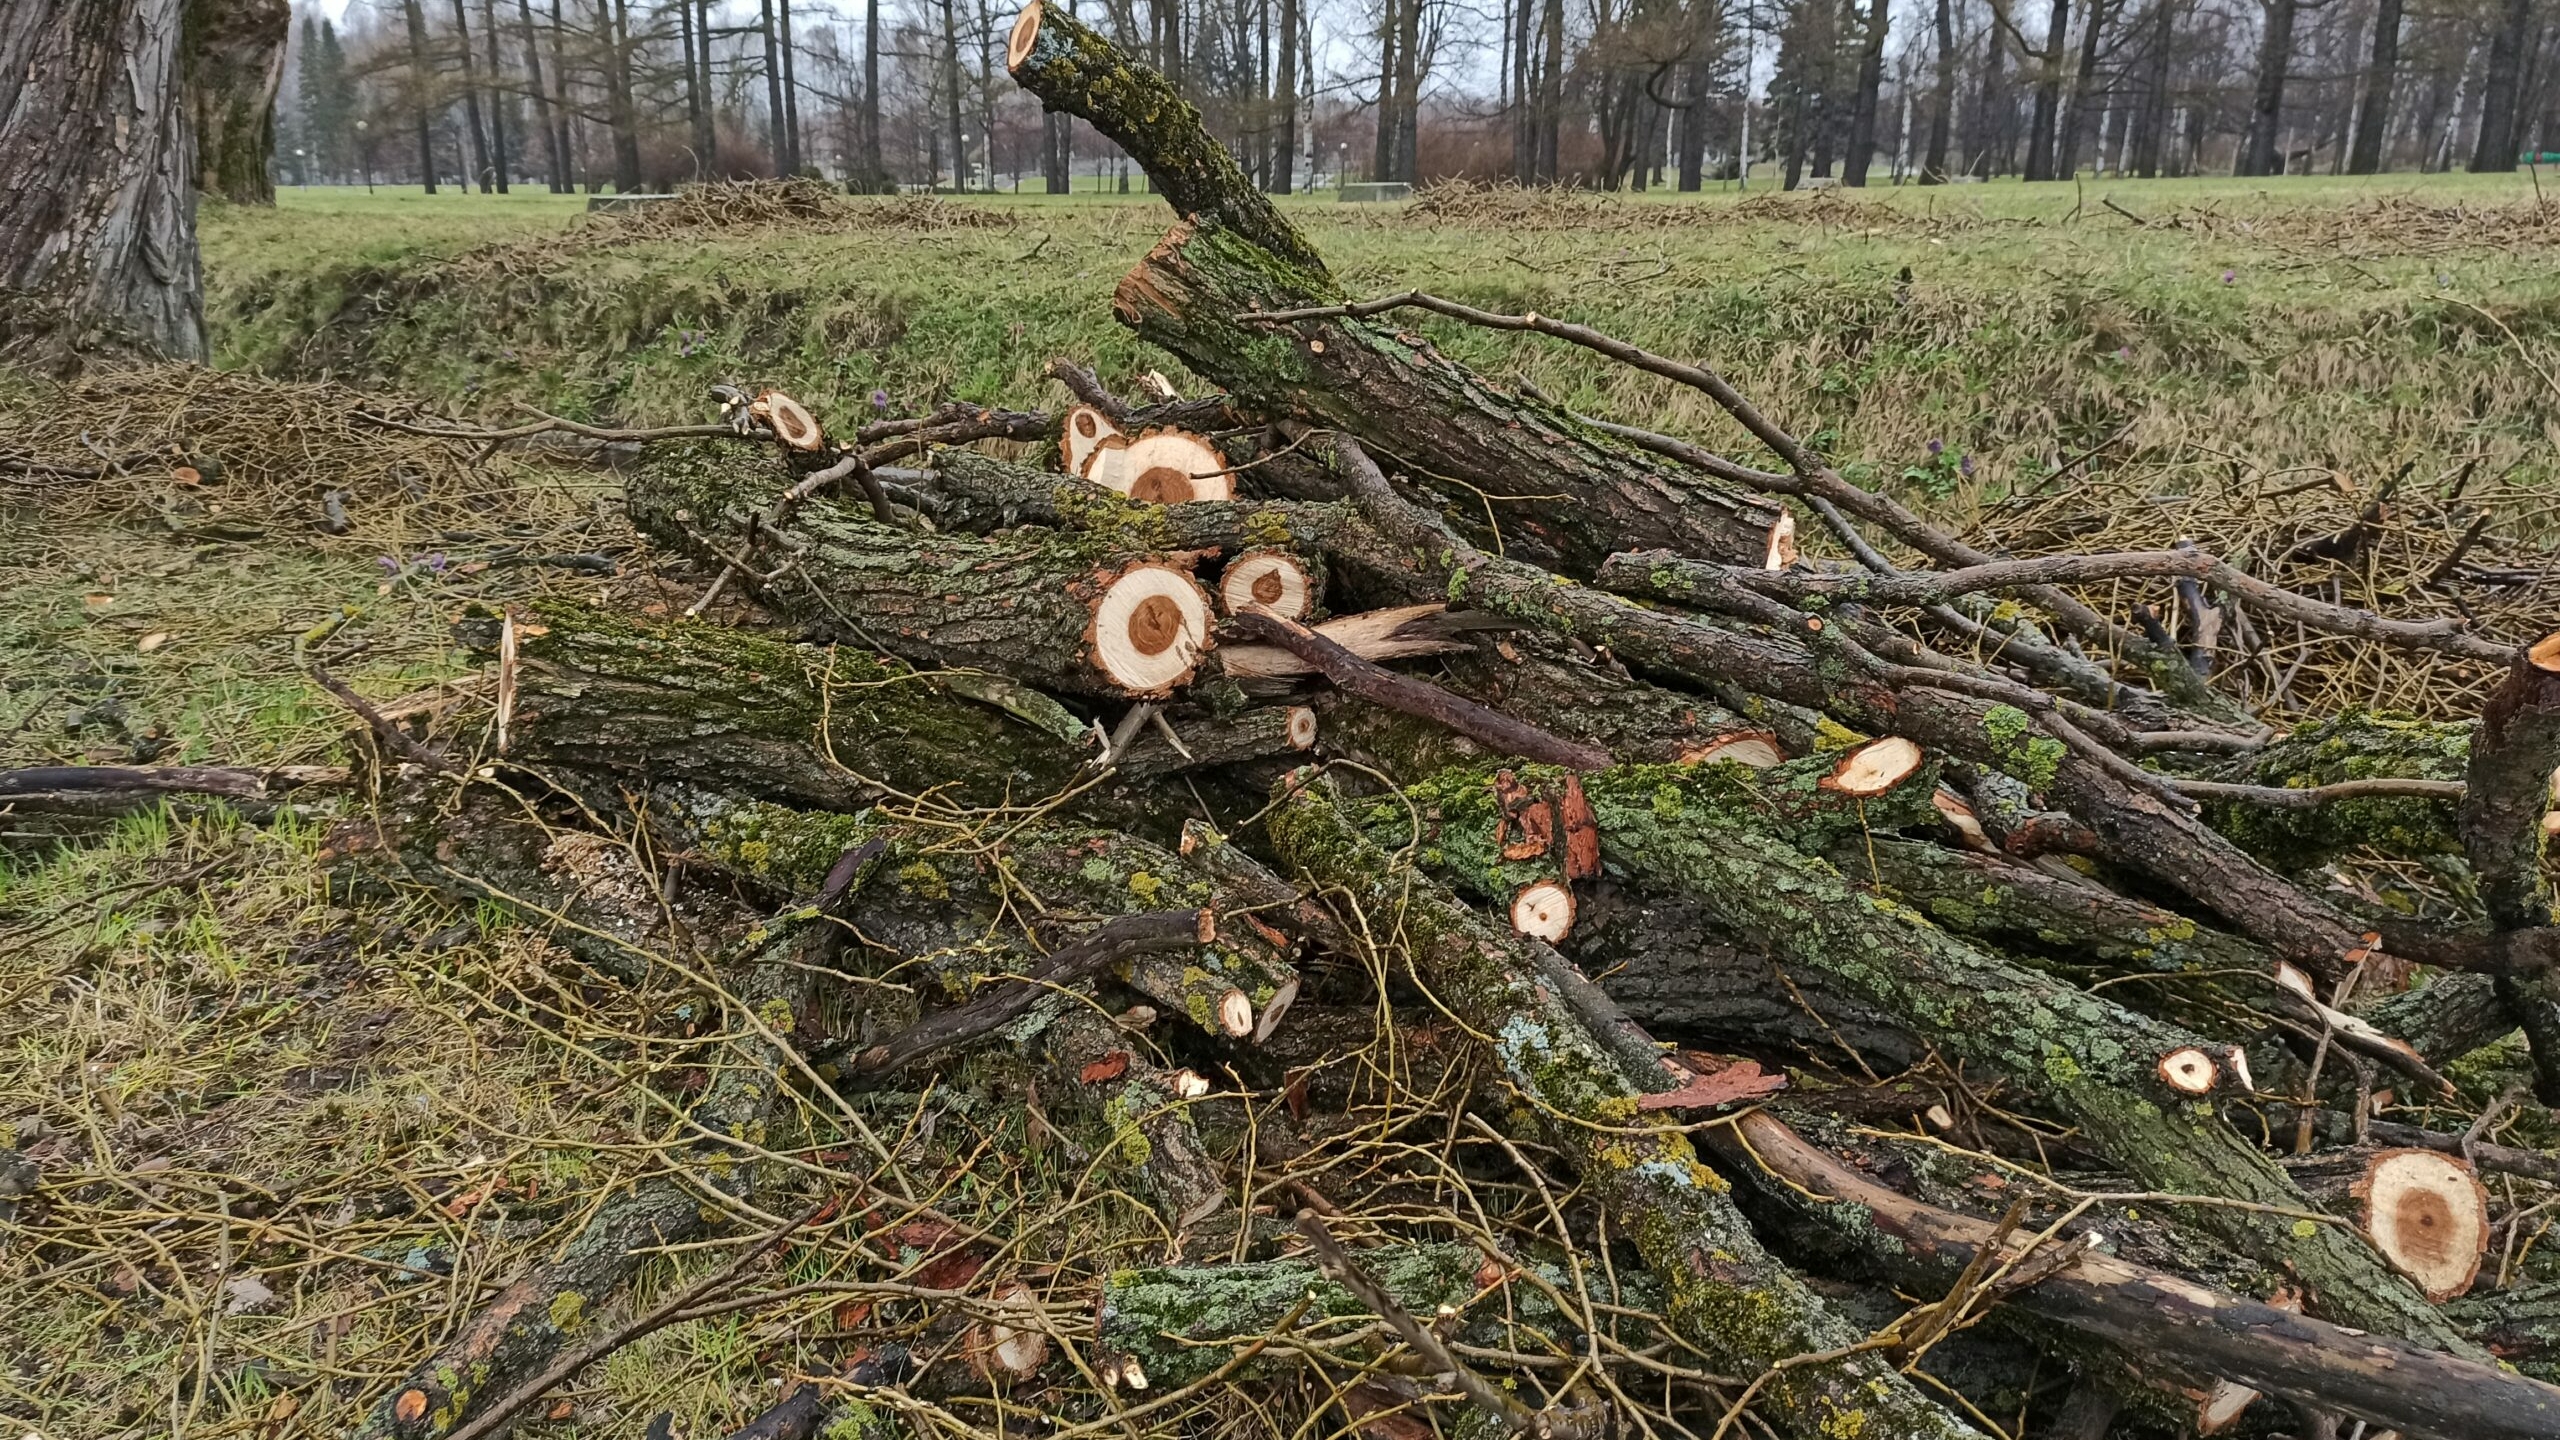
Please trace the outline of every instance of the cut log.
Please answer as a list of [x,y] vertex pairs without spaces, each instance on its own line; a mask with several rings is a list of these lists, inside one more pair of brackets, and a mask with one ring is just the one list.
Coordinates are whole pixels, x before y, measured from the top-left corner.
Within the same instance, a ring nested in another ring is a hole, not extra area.
[[2459,1160],[2424,1149],[2386,1150],[2372,1157],[2357,1189],[2365,1231],[2377,1249],[2438,1303],[2466,1293],[2476,1277],[2489,1235],[2486,1195],[2473,1171]]
[[1108,683],[1131,697],[1162,697],[1190,680],[1202,656],[1213,646],[1209,600],[1197,581],[1184,569],[1161,562],[1136,563],[1105,583],[1093,607],[1089,641],[1095,666]]
[[1822,788],[1853,798],[1867,798],[1888,793],[1920,771],[1925,759],[1921,747],[1901,737],[1888,737],[1859,746],[1840,758],[1829,774],[1818,782]]
[[[2492,924],[2502,932],[2552,925],[2560,898],[2548,867],[2554,831],[2545,824],[2555,778],[2560,776],[2560,630],[2517,652],[2503,682],[2490,698],[2471,746],[2459,826],[2463,849],[2478,879],[2480,898]],[[2536,976],[2498,979],[2493,988],[2525,1032],[2534,1063],[2537,1097],[2547,1104],[2560,1104],[2560,982],[2547,972]]]
[[[2326,1412],[2341,1412],[2405,1433],[2465,1440],[2537,1440],[2560,1431],[2560,1388],[2504,1371],[2494,1365],[2380,1335],[2347,1330],[2101,1252],[2092,1251],[2005,1298],[2018,1309],[2116,1345],[2130,1355],[2224,1378]],[[1996,1223],[1917,1203],[1806,1141],[1764,1110],[1739,1120],[1741,1137],[1718,1148],[1745,1175],[1766,1171],[1775,1181],[1762,1189],[1772,1202],[1804,1214],[1916,1290],[1941,1291],[2001,1233]],[[2012,1233],[2003,1242],[2013,1254],[2023,1241]]]
[[1125,542],[1025,529],[985,538],[959,534],[924,535],[880,523],[865,510],[812,498],[777,529],[766,523],[767,484],[742,486],[728,468],[671,454],[629,483],[625,502],[637,526],[663,543],[713,564],[750,550],[789,558],[774,575],[750,577],[758,594],[780,612],[861,636],[919,667],[980,670],[1053,693],[1116,698],[1159,697],[1184,679],[1211,645],[1208,598],[1187,572],[1195,556],[1127,535]]
[[1536,1130],[1580,1174],[1590,1197],[1605,1206],[1665,1289],[1660,1312],[1709,1363],[1730,1373],[1759,1374],[1783,1357],[1799,1357],[1767,1379],[1756,1408],[1782,1431],[1805,1437],[1840,1434],[1844,1425],[1898,1440],[1932,1440],[1974,1433],[1873,1354],[1856,1349],[1858,1334],[1765,1252],[1730,1204],[1724,1182],[1700,1164],[1679,1129],[1636,1126],[1638,1091],[1557,994],[1533,980],[1540,968],[1521,946],[1434,884],[1400,869],[1350,823],[1322,780],[1303,777],[1278,800],[1267,824],[1280,853],[1321,887],[1337,888],[1372,917],[1396,917],[1417,977],[1473,1032],[1501,1038],[1490,1048],[1497,1075],[1528,1098],[1512,1119]]
[[1121,282],[1113,303],[1117,316],[1146,339],[1176,353],[1194,370],[1268,413],[1318,419],[1408,460],[1424,483],[1439,491],[1458,523],[1483,530],[1486,500],[1503,501],[1501,535],[1512,554],[1586,576],[1611,552],[1654,545],[1755,565],[1766,556],[1777,509],[1677,463],[1612,438],[1563,408],[1510,391],[1446,358],[1415,331],[1359,319],[1305,320],[1281,329],[1252,322],[1249,313],[1335,304],[1344,298],[1313,247],[1255,188],[1164,77],[1067,15],[1035,2],[1015,26],[1029,35],[1010,71],[1049,108],[1081,116],[1137,159],[1184,222]]
[[1759,730],[1741,730],[1716,735],[1681,750],[1676,759],[1683,765],[1737,764],[1751,768],[1767,768],[1784,763],[1787,757],[1775,733]]
[[1284,551],[1260,550],[1230,558],[1218,584],[1224,611],[1232,615],[1250,607],[1259,607],[1285,619],[1302,620],[1314,609],[1315,586],[1305,564],[1294,554]]
[[1511,926],[1516,933],[1552,944],[1561,943],[1571,931],[1575,916],[1576,903],[1570,889],[1560,881],[1547,880],[1526,885],[1516,892],[1510,903]]
[[1206,501],[1228,501],[1234,498],[1233,476],[1224,457],[1205,438],[1179,430],[1157,430],[1129,439],[1125,446],[1097,445],[1095,457],[1110,457],[1106,463],[1095,463],[1086,477],[1136,501],[1157,504],[1177,504]]
[[1087,460],[1103,439],[1122,435],[1119,426],[1097,406],[1080,403],[1069,408],[1064,414],[1061,430],[1061,466],[1068,475],[1084,475]]
[[[1734,936],[1791,971],[1817,971],[1959,1060],[1994,1075],[2080,1126],[2088,1141],[2152,1189],[2224,1196],[2279,1210],[2308,1208],[2285,1174],[2227,1125],[2192,1119],[2190,1105],[2221,1090],[2216,1050],[2205,1039],[1974,948],[1912,917],[1790,845],[1782,815],[1811,849],[1853,832],[1795,797],[1825,794],[1779,770],[1621,766],[1583,779],[1616,871],[1655,893],[1703,897]],[[2244,1254],[2290,1269],[2314,1290],[2315,1307],[2345,1323],[2459,1350],[2465,1343],[2363,1240],[2335,1226],[2312,1225],[2308,1235],[2262,1211],[2209,1206],[2188,1217]],[[1429,849],[1464,888],[1499,903],[1525,878],[1493,848],[1495,797],[1485,772],[1469,769],[1421,782],[1373,811],[1383,834],[1410,827],[1408,804],[1435,819]],[[1929,784],[1911,784],[1865,809],[1907,800],[1921,824],[1933,820]],[[2215,1075],[2164,1071],[2162,1058],[2192,1048]]]
[[2158,1068],[2159,1077],[2173,1092],[2183,1095],[2199,1097],[2212,1093],[2220,1079],[2220,1067],[2211,1055],[2202,1047],[2182,1046],[2160,1057]]
[[751,405],[751,415],[772,430],[777,440],[789,450],[815,453],[824,443],[823,428],[808,409],[793,397],[779,390],[768,389],[758,394]]

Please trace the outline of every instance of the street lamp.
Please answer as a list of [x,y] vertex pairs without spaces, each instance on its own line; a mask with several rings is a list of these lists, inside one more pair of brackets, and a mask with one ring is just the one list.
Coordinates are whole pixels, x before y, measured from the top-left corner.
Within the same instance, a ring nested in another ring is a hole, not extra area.
[[359,118],[355,125],[359,135],[360,162],[363,168],[366,187],[369,195],[373,194],[374,190],[373,178],[370,172],[370,158],[369,121]]
[[307,194],[308,186],[308,177],[307,148],[298,145],[295,152],[297,159],[297,167],[300,178],[301,187]]

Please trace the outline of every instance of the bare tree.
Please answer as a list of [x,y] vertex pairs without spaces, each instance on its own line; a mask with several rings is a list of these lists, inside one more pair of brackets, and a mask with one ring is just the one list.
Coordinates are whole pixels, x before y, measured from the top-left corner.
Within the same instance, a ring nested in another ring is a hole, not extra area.
[[2481,96],[2480,124],[2467,169],[2477,173],[2514,171],[2522,118],[2526,106],[2524,70],[2532,17],[2532,0],[2503,0],[2497,12],[2498,22],[2491,33]]

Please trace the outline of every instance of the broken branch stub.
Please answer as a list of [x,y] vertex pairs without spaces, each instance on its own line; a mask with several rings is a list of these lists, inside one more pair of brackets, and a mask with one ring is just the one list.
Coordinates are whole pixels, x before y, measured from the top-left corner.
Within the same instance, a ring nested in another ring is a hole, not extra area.
[[2431,1301],[2441,1302],[2465,1294],[2476,1277],[2489,1234],[2486,1194],[2471,1168],[2458,1159],[2422,1148],[2384,1150],[2373,1157],[2353,1192],[2363,1204],[2362,1228],[2379,1252],[2420,1287]]
[[1161,698],[1191,678],[1200,658],[1211,648],[1209,601],[1197,581],[1185,571],[1161,563],[1139,563],[1106,584],[1093,606],[1090,645],[1094,665],[1113,685],[1135,698]]
[[2219,1066],[2210,1054],[2198,1047],[2188,1046],[2173,1050],[2161,1057],[2158,1068],[2162,1080],[2175,1092],[2189,1096],[2201,1096],[2209,1094],[2219,1080]]
[[1793,566],[1799,558],[1795,523],[1791,514],[1781,508],[1769,528],[1762,569],[1769,572],[1781,572]]
[[1256,607],[1290,620],[1301,620],[1313,609],[1313,582],[1305,564],[1296,555],[1281,550],[1255,550],[1240,554],[1229,561],[1219,581],[1220,598],[1227,613],[1234,614]]
[[1684,767],[1728,762],[1754,769],[1767,769],[1784,763],[1787,757],[1779,737],[1773,732],[1762,730],[1727,731],[1683,748],[1676,759]]

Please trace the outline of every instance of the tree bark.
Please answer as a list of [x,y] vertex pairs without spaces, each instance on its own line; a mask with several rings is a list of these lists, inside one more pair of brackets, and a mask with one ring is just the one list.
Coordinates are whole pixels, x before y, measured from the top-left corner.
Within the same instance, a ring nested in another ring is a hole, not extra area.
[[465,0],[451,0],[458,59],[460,64],[466,125],[473,162],[473,180],[482,194],[491,193],[493,174],[488,134],[484,128],[480,102],[480,88],[476,81]]
[[638,114],[633,71],[634,48],[630,32],[627,0],[597,0],[599,13],[599,39],[602,44],[614,158],[616,193],[638,193],[643,187],[638,130]]
[[2087,135],[2089,114],[2097,98],[2097,67],[2107,24],[2113,13],[2109,0],[2087,0],[2079,55],[2071,94],[2066,105],[2054,162],[2055,178],[2070,178],[2077,173],[2079,151]]
[[[1663,1316],[1714,1365],[1755,1376],[1782,1357],[1841,1351],[1859,1337],[1764,1250],[1729,1203],[1726,1182],[1700,1164],[1680,1129],[1638,1127],[1637,1089],[1554,990],[1534,980],[1543,967],[1439,887],[1411,876],[1352,826],[1321,779],[1285,793],[1267,823],[1281,855],[1315,881],[1355,899],[1367,914],[1400,923],[1418,979],[1471,1030],[1500,1038],[1490,1049],[1499,1074],[1535,1103],[1521,1105],[1513,1123],[1534,1129],[1580,1174],[1591,1197],[1606,1205],[1664,1287]],[[1914,1440],[1975,1434],[1870,1353],[1836,1356],[1778,1371],[1758,1396],[1761,1412],[1795,1435],[1868,1433]]]
[[2063,61],[2069,30],[2070,0],[2052,0],[2043,52],[2038,58],[2038,72],[2023,179],[2030,182],[2057,179],[2054,154],[2063,76]]
[[188,34],[187,83],[197,138],[196,185],[201,192],[239,204],[273,204],[274,190],[270,167],[275,138],[274,112],[292,14],[288,0],[190,0],[186,24]]
[[19,0],[0,14],[0,223],[0,291],[14,292],[0,308],[0,350],[22,350],[64,364],[82,352],[130,349],[174,359],[201,360],[206,352],[195,216],[195,147],[184,80],[182,0]]
[[1920,178],[1921,184],[1941,184],[1951,177],[1948,161],[1958,78],[1951,0],[1935,0],[1935,46],[1932,112]]
[[2475,173],[2508,173],[2516,169],[2516,153],[2526,99],[2524,81],[2533,0],[2502,0],[2490,39],[2483,83],[2477,138],[2467,169]]
[[2384,163],[2384,148],[2392,114],[2404,0],[2377,0],[2368,63],[2347,168],[2349,174],[2379,173]]
[[1301,27],[1301,0],[1281,0],[1276,63],[1275,101],[1278,121],[1269,189],[1278,194],[1292,194],[1296,184],[1294,164],[1298,142],[1298,34]]
[[482,14],[490,87],[490,124],[494,181],[497,193],[508,194],[510,187],[506,115],[509,104],[499,45],[499,27],[495,10],[496,0],[482,0]]
[[2267,176],[2281,173],[2286,159],[2279,154],[2284,93],[2289,75],[2299,0],[2263,0],[2265,18],[2256,67],[2250,119],[2234,173],[2241,176]]
[[1888,0],[1872,0],[1862,28],[1855,93],[1843,163],[1842,184],[1859,188],[1865,186],[1876,141],[1875,128],[1883,58],[1889,20]]

